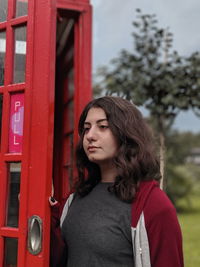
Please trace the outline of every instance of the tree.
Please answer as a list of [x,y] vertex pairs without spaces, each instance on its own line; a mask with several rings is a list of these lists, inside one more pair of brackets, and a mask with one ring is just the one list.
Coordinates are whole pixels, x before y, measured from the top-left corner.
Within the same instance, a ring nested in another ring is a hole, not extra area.
[[166,143],[167,147],[166,160],[167,164],[166,165],[166,172],[167,182],[166,191],[168,195],[174,204],[179,208],[179,199],[183,199],[188,202],[188,207],[191,208],[190,197],[195,194],[199,196],[200,188],[200,166],[188,161],[187,159],[191,152],[195,148],[200,147],[200,133],[196,134],[189,132],[179,132],[176,130],[171,130],[167,135]]
[[184,74],[186,78],[187,76],[186,82],[187,80],[185,87],[185,94],[187,94],[188,98],[188,103],[190,107],[197,116],[200,117],[200,56],[199,52],[194,52],[186,59],[185,72]]
[[200,59],[198,53],[194,53],[191,57],[187,58],[181,57],[176,51],[172,51],[173,36],[168,28],[164,29],[157,26],[158,22],[155,15],[142,14],[141,10],[137,8],[137,19],[133,23],[134,29],[133,36],[135,49],[133,53],[126,50],[122,50],[119,56],[111,61],[112,66],[110,69],[104,66],[98,69],[97,75],[102,78],[95,86],[96,90],[104,92],[109,95],[116,94],[134,102],[137,105],[142,105],[149,110],[150,115],[153,120],[159,135],[160,145],[160,158],[161,174],[164,178],[165,144],[165,133],[166,129],[170,128],[180,110],[186,110],[192,107],[196,107],[200,100],[196,101],[193,98],[199,94],[199,88],[196,84],[199,72],[197,72],[196,67]]

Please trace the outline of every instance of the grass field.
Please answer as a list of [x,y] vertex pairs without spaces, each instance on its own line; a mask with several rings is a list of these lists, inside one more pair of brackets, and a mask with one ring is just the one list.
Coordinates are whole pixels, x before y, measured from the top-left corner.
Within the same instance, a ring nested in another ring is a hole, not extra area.
[[185,267],[199,267],[200,265],[200,196],[193,196],[191,199],[191,208],[186,207],[186,205],[184,202],[180,203],[181,206],[183,210],[182,212],[178,214],[179,220],[179,221],[181,225],[183,236],[183,241],[184,255]]

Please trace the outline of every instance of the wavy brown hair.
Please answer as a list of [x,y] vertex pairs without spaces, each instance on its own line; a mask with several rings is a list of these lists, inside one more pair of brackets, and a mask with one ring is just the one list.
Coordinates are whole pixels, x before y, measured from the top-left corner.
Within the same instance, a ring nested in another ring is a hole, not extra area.
[[90,101],[84,109],[80,117],[78,128],[80,138],[76,152],[76,161],[78,173],[78,178],[76,184],[76,192],[81,196],[86,196],[101,179],[100,167],[95,163],[89,161],[87,156],[84,151],[83,147],[84,127],[84,123],[88,113],[91,108],[102,108],[107,116],[109,127],[119,143],[119,149],[117,154],[113,161],[117,169],[117,175],[114,184],[108,189],[113,192],[123,201],[130,202],[134,199],[135,193],[140,182],[140,181],[151,180],[159,180],[161,176],[160,175],[159,165],[154,146],[152,132],[146,122],[142,115],[135,105],[128,101],[119,97],[106,96]]

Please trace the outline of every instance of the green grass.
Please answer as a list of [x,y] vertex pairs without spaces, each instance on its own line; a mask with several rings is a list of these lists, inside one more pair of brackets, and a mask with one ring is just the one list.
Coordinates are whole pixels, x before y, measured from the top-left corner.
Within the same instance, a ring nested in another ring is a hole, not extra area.
[[186,207],[186,203],[183,202],[179,204],[182,209],[182,212],[178,214],[179,221],[181,225],[183,237],[183,241],[184,257],[185,267],[199,267],[200,265],[200,196],[193,196],[191,199],[191,206],[190,208]]

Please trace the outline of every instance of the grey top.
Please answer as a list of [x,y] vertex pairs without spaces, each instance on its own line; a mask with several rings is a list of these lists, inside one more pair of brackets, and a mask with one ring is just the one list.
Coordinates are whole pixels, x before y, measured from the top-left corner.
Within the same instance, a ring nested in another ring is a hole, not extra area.
[[62,233],[68,248],[68,262],[67,267],[133,267],[133,253],[131,233],[131,205],[120,200],[112,193],[108,192],[107,188],[111,183],[99,183],[88,195],[82,198],[76,196],[70,207],[62,226]]

